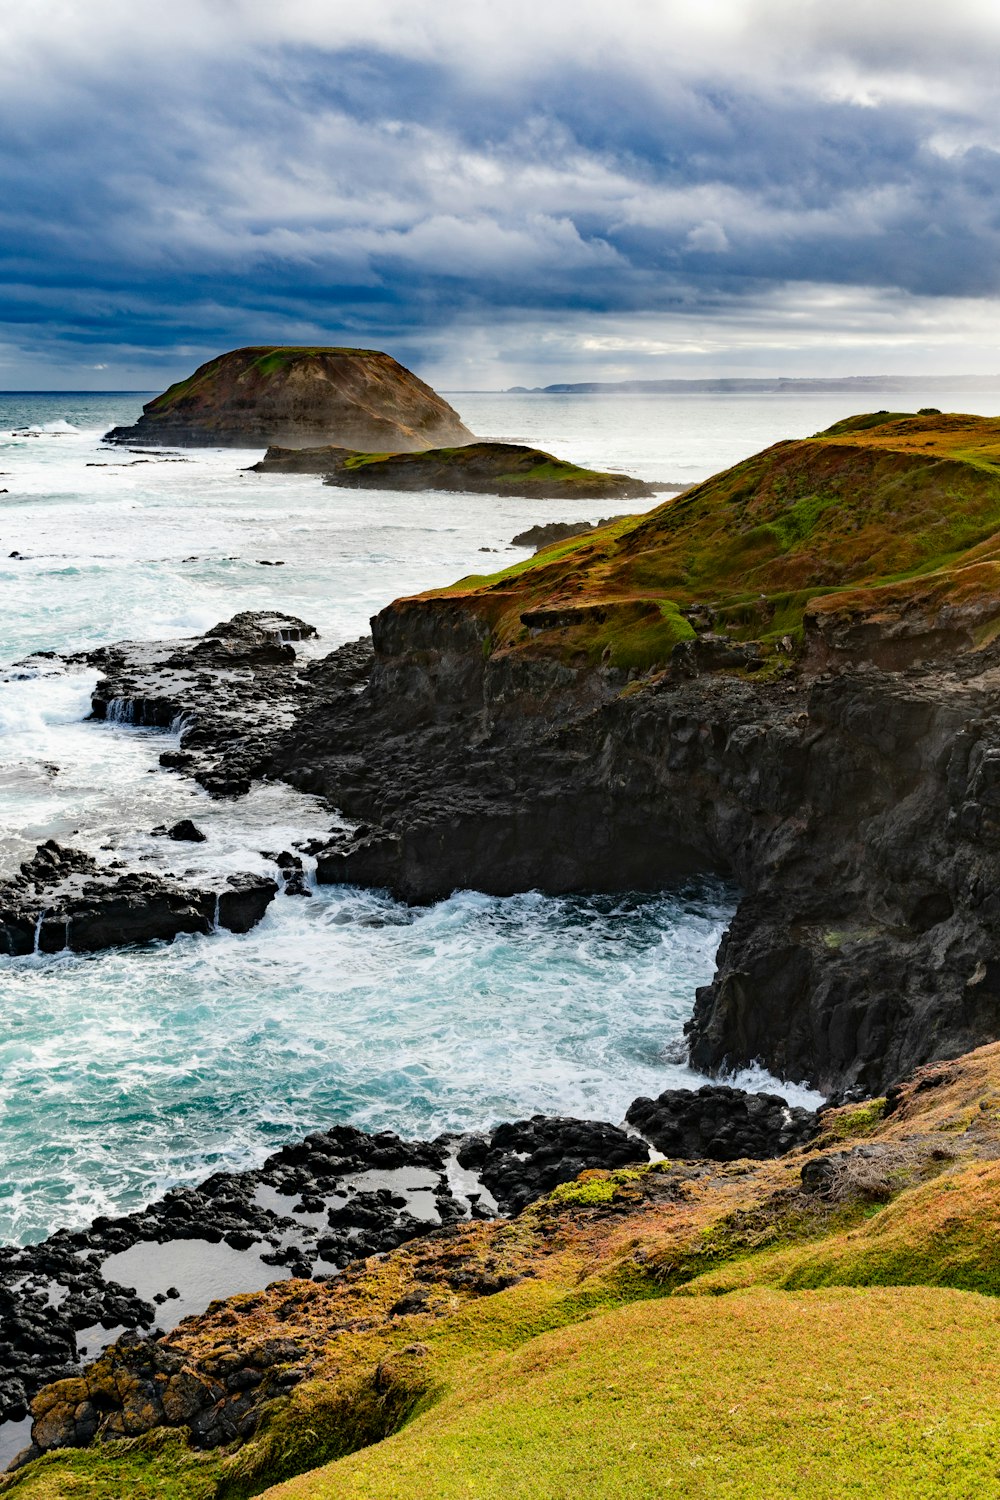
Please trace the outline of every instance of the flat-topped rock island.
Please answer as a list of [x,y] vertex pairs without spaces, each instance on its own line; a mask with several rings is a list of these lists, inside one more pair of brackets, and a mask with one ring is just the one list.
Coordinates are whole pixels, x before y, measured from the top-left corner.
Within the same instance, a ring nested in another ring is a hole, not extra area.
[[455,410],[423,381],[383,351],[333,347],[253,346],[220,354],[149,402],[135,425],[114,427],[105,437],[109,443],[258,448],[277,443],[294,449],[329,442],[364,450],[409,452],[443,444],[461,445],[474,439]]

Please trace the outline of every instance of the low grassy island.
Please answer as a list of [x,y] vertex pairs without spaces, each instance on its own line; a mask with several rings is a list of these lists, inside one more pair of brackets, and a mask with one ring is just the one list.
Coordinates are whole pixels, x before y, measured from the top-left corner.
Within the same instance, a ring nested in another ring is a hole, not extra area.
[[352,448],[398,452],[425,449],[434,443],[465,443],[473,438],[455,410],[425,383],[383,351],[346,348],[255,346],[232,351],[213,359],[146,405],[136,425],[115,428],[105,436],[108,442],[201,446],[259,447],[277,443],[292,449],[333,443]]
[[453,492],[549,499],[634,499],[652,497],[660,487],[622,474],[592,470],[565,461],[541,450],[517,444],[484,441],[403,453],[350,451],[343,447],[320,447],[293,452],[277,447],[270,448],[262,461],[253,466],[255,472],[290,472],[323,474],[325,483],[338,487],[421,492]]

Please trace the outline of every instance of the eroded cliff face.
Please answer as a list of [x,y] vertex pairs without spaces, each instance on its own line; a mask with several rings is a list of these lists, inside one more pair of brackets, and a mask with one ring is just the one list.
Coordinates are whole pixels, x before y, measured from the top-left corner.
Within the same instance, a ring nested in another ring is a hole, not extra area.
[[[986,467],[943,477],[953,505],[936,532],[932,496],[952,458],[863,451],[854,438],[782,446],[684,497],[704,518],[664,506],[649,516],[552,549],[498,576],[392,605],[373,621],[375,664],[365,693],[335,708],[315,700],[277,750],[273,768],[364,821],[358,833],[320,854],[320,879],[389,885],[407,899],[430,900],[462,886],[497,892],[652,887],[704,870],[733,878],[744,892],[711,984],[699,992],[690,1028],[691,1060],[714,1073],[760,1060],[782,1077],[807,1080],[828,1091],[883,1088],[922,1062],[955,1055],[1000,1035],[1000,728],[1000,646],[991,642],[1000,599],[981,569],[1000,528],[1000,489]],[[726,574],[744,601],[720,602],[724,571],[708,543],[731,523],[734,493],[752,532],[763,526],[781,591],[746,593],[746,574]],[[821,570],[851,542],[856,558],[851,586],[815,595],[783,588],[793,574]],[[827,514],[822,535],[777,544],[781,502],[798,514]],[[877,540],[891,513],[905,535],[886,544],[894,562],[910,557],[913,579],[882,581]],[[974,543],[966,557],[929,571],[927,551],[959,533]],[[833,466],[839,450],[849,478],[858,466],[880,485],[867,502]],[[944,440],[969,431],[969,419],[944,419]],[[695,574],[676,577],[686,551]]]
[[327,444],[368,451],[409,452],[446,444],[460,445],[474,440],[455,410],[420,379],[384,352],[356,349],[263,346],[240,349],[217,357],[146,405],[135,426],[114,428],[106,437],[110,442],[205,446],[264,447],[275,443],[292,449]]

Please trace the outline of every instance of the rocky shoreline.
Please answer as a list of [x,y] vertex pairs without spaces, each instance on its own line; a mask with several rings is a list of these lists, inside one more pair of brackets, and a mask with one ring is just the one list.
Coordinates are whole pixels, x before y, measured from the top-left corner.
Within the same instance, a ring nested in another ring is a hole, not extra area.
[[[190,1427],[194,1443],[210,1448],[254,1432],[264,1404],[289,1390],[305,1373],[272,1354],[280,1373],[232,1367],[221,1389],[198,1383],[171,1391],[169,1362],[158,1365],[162,1327],[197,1318],[216,1300],[287,1277],[323,1282],[352,1264],[458,1223],[519,1213],[540,1196],[592,1169],[610,1170],[646,1162],[663,1146],[675,1157],[727,1161],[748,1156],[771,1157],[806,1142],[820,1129],[820,1117],[771,1095],[750,1095],[725,1086],[706,1086],[697,1091],[675,1090],[630,1105],[627,1129],[605,1122],[541,1116],[500,1125],[488,1132],[409,1142],[388,1131],[372,1135],[343,1124],[281,1148],[255,1170],[216,1173],[195,1187],[174,1189],[139,1212],[95,1220],[86,1230],[60,1230],[38,1245],[0,1247],[3,1373],[0,1377],[0,1447],[8,1423],[20,1438],[30,1402],[53,1381],[77,1381],[82,1367],[116,1342],[126,1363],[151,1366],[168,1379],[145,1426],[169,1420]],[[116,1420],[108,1392],[97,1401],[91,1375],[86,1396],[71,1406],[35,1402],[32,1443],[22,1455],[24,1463],[52,1448],[85,1445],[98,1433],[110,1438],[131,1431]]]
[[[428,902],[468,887],[493,893],[664,888],[695,873],[722,875],[741,887],[713,980],[697,993],[687,1034],[693,1066],[713,1075],[760,1062],[780,1077],[808,1080],[835,1102],[818,1116],[722,1085],[634,1100],[625,1123],[538,1118],[504,1123],[485,1136],[406,1142],[341,1126],[278,1151],[259,1170],[217,1175],[139,1212],[0,1253],[8,1422],[24,1422],[33,1396],[33,1445],[23,1457],[161,1428],[182,1428],[199,1451],[240,1444],[325,1368],[331,1336],[359,1339],[423,1315],[446,1318],[466,1297],[492,1297],[566,1252],[569,1284],[578,1286],[583,1261],[618,1212],[613,1295],[679,1287],[726,1264],[719,1291],[741,1284],[729,1261],[822,1232],[864,1234],[871,1205],[923,1192],[941,1173],[993,1170],[996,1062],[949,1062],[996,1038],[1000,1002],[1000,644],[988,630],[996,599],[942,607],[924,584],[864,608],[762,594],[724,610],[612,592],[586,597],[588,569],[603,585],[651,565],[628,534],[566,558],[552,595],[520,592],[508,574],[396,603],[375,616],[372,636],[323,657],[300,650],[312,627],[290,615],[244,615],[188,642],[120,643],[85,658],[102,672],[93,714],[152,725],[182,725],[179,748],[160,757],[217,796],[240,797],[262,776],[321,795],[340,825],[309,849],[318,880],[385,887],[406,901]],[[56,891],[96,902],[89,856],[45,845],[4,895],[6,929],[23,935],[30,905]],[[234,1257],[251,1279],[279,1267],[296,1285],[285,1296],[272,1286],[235,1310],[207,1305],[204,1297],[240,1289],[232,1259],[198,1292],[168,1280],[186,1245]],[[189,1305],[195,1320],[163,1338],[153,1326],[172,1303]],[[372,1369],[381,1411],[403,1387],[385,1361]],[[30,929],[47,952],[65,923],[62,906]],[[563,1201],[585,1220],[582,1245],[559,1235]],[[634,1229],[655,1218],[662,1237],[653,1266]],[[128,874],[111,873],[107,907],[138,893]],[[494,1226],[473,1221],[512,1216],[527,1227],[485,1243]],[[314,1298],[341,1310],[313,1328]],[[82,1376],[104,1337],[128,1331]],[[954,1087],[938,1117],[924,1095]],[[146,888],[148,909],[181,893]],[[645,655],[630,660],[629,632],[638,629]],[[395,1429],[376,1420],[361,1446]],[[187,904],[205,922],[204,892]],[[905,459],[914,473],[930,473],[925,459]],[[760,1164],[776,1157],[792,1181]]]

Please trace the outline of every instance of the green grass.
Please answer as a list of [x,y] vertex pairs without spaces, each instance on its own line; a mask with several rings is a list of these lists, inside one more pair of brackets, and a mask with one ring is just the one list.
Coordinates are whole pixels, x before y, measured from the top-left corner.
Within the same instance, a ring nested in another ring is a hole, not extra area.
[[[524,611],[641,601],[680,611],[692,605],[711,607],[714,628],[741,641],[759,640],[765,652],[799,650],[805,640],[807,608],[812,600],[870,592],[851,607],[876,614],[881,602],[870,591],[896,584],[951,576],[969,561],[1000,561],[1000,419],[884,412],[847,419],[812,439],[777,444],[650,511],[553,547],[491,575],[469,575],[442,592],[509,596],[501,617],[491,624],[495,651],[514,650],[565,657],[572,646],[561,630],[525,637],[519,622]],[[660,664],[665,639],[655,632],[622,648],[618,659],[640,670]],[[930,598],[924,593],[922,606],[930,618],[955,600]],[[993,597],[997,590],[985,575],[978,588]],[[969,593],[967,577],[954,586]]]
[[972,1500],[996,1491],[1000,1462],[1000,1409],[992,1398],[1000,1373],[1000,1318],[990,1301],[960,1293],[913,1289],[789,1294],[754,1292],[723,1300],[661,1301],[608,1311],[477,1362],[440,1400],[387,1441],[330,1467],[271,1489],[271,1500],[587,1500],[660,1500],[664,1495],[712,1500],[868,1500],[873,1494],[893,1500]]
[[138,1439],[123,1440],[97,1446],[85,1452],[55,1451],[7,1480],[2,1490],[22,1500],[113,1500],[217,1500],[219,1456],[197,1454],[187,1445],[185,1432],[160,1428]]

